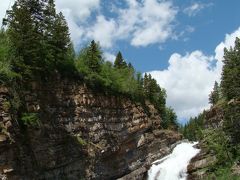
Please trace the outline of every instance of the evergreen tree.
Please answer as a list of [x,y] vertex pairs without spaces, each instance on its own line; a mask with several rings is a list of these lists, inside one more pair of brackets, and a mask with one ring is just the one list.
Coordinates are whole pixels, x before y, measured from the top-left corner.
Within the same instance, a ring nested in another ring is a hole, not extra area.
[[54,55],[56,67],[60,68],[70,61],[74,59],[70,58],[69,57],[69,52],[70,54],[73,50],[72,51],[72,46],[69,34],[69,30],[65,19],[62,13],[60,11],[60,13],[56,15],[56,17],[53,28],[52,33],[53,38],[52,36],[53,41],[52,44],[54,48]]
[[236,144],[240,144],[239,133],[240,135],[240,107],[239,103],[240,99],[240,39],[236,38],[235,44],[235,48],[230,48],[230,50],[225,49],[224,54],[224,63],[222,77],[221,85],[224,98],[225,98],[229,101],[228,105],[225,106],[224,111],[225,109],[224,118],[224,129],[230,137],[231,138],[231,142],[235,146]]
[[21,73],[24,77],[25,75],[29,76],[32,72],[40,71],[44,63],[44,58],[41,56],[44,54],[41,50],[41,45],[42,39],[41,34],[42,28],[40,28],[41,20],[42,16],[41,15],[41,1],[33,0],[29,1],[25,0],[17,0],[13,6],[11,11],[8,11],[8,31],[9,37],[11,44],[11,55],[10,59],[13,66],[13,70],[18,73]]
[[54,26],[55,24],[56,19],[56,15],[55,4],[53,0],[49,0],[47,3],[46,7],[44,10],[44,20],[43,25],[45,29],[43,32],[44,40],[45,44],[46,60],[49,71],[54,69],[55,59],[55,52],[54,43],[55,41],[53,35],[54,34],[53,32],[55,28]]
[[101,70],[101,65],[103,61],[102,57],[102,53],[98,44],[93,40],[90,44],[88,48],[87,49],[86,62],[88,67],[92,72],[99,73]]
[[133,69],[134,71],[134,69],[133,65],[129,62],[127,66],[128,66],[129,69]]
[[234,48],[230,48],[230,50],[225,49],[224,52],[224,57],[223,64],[224,62],[222,77],[221,85],[223,93],[223,94],[227,99],[228,100],[235,99],[239,99],[240,97],[240,39],[236,37],[235,46]]
[[73,59],[70,55],[72,50],[67,23],[66,22],[62,13],[56,14],[55,5],[54,0],[17,0],[13,6],[11,11],[8,12],[8,31],[9,37],[11,44],[11,62],[14,71],[28,78],[32,76],[32,75],[43,76],[44,72],[48,71],[51,72],[54,68],[59,70],[63,67],[70,64],[73,65]]
[[121,52],[119,51],[114,62],[114,67],[117,68],[126,68],[127,66],[127,64],[123,58]]
[[137,76],[136,74],[137,79],[136,79],[138,84],[141,88],[141,90],[143,86],[143,82],[142,73],[141,72],[137,72]]
[[144,74],[143,83],[143,88],[144,94],[147,98],[149,95],[150,82],[150,78],[148,74],[146,73]]
[[11,71],[11,67],[10,63],[8,59],[8,54],[10,50],[9,45],[8,37],[6,32],[2,30],[0,30],[0,84],[8,82],[8,84],[10,80],[16,76],[16,74],[15,73]]
[[171,107],[167,107],[166,110],[166,117],[163,122],[163,126],[166,128],[171,128],[169,129],[177,130],[179,126],[177,120],[177,116],[173,109]]
[[145,97],[150,100],[150,101],[155,107],[159,112],[163,121],[164,122],[162,123],[167,125],[163,125],[164,128],[167,128],[168,125],[165,122],[167,121],[166,112],[166,94],[165,90],[158,85],[156,80],[152,78],[151,74],[146,74],[145,72],[143,80],[143,92]]
[[212,92],[210,93],[209,98],[209,103],[213,105],[214,105],[219,101],[220,95],[220,89],[218,83],[215,81],[214,87]]

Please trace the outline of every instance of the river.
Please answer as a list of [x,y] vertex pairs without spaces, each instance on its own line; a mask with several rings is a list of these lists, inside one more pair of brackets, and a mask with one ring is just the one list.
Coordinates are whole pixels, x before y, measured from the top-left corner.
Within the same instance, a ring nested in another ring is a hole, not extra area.
[[159,160],[154,162],[152,166],[148,172],[148,180],[186,180],[187,176],[187,167],[191,159],[198,154],[200,150],[194,147],[195,143],[185,142],[181,142],[183,143],[178,144],[173,150],[171,154]]

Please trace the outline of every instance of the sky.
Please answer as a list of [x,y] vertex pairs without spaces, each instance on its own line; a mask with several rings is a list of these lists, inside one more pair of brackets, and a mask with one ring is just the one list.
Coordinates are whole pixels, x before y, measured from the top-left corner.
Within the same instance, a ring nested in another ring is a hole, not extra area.
[[[197,115],[203,110],[209,108],[208,100],[208,96],[212,89],[215,81],[219,81],[221,76],[223,53],[224,47],[228,48],[234,45],[234,41],[237,36],[240,37],[240,0],[234,0],[229,1],[225,0],[110,0],[56,0],[56,6],[58,11],[62,11],[66,18],[70,29],[71,37],[77,51],[88,44],[93,39],[99,42],[103,50],[105,59],[113,62],[117,52],[121,51],[126,61],[132,63],[138,72],[149,73],[156,79],[160,86],[166,89],[167,93],[167,105],[173,107],[177,114],[180,123],[185,123],[189,118]],[[14,3],[14,0],[1,0],[0,9],[0,18],[3,18],[7,9]]]

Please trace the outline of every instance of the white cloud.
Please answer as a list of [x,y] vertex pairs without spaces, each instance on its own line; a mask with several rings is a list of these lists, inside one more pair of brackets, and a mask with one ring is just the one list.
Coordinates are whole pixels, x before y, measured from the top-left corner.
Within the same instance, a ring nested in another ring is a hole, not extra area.
[[225,47],[229,49],[230,47],[234,45],[236,37],[240,37],[240,26],[237,30],[230,34],[226,34],[225,37],[225,38],[224,42],[222,42],[216,47],[215,52],[215,58],[219,60],[222,60],[223,59],[224,51],[223,53],[224,47]]
[[110,49],[117,40],[125,40],[130,41],[133,46],[146,46],[150,44],[159,43],[159,44],[165,42],[173,33],[173,28],[172,24],[177,13],[176,9],[171,2],[152,0],[139,1],[135,0],[125,0],[127,8],[112,8],[111,12],[116,14],[116,18],[106,18],[99,10],[96,14],[96,20],[88,22],[88,17],[90,17],[92,12],[96,12],[96,10],[100,9],[100,0],[93,0],[89,1],[79,0],[71,0],[69,1],[57,0],[57,8],[63,12],[67,19],[71,32],[75,44],[79,45],[79,42],[85,42],[94,39],[100,42],[101,46],[106,49]]
[[86,38],[86,31],[88,26],[85,23],[91,15],[93,11],[94,12],[97,11],[100,7],[100,0],[56,0],[56,7],[58,11],[62,11],[64,15],[66,18],[70,31],[71,37],[76,47],[78,47],[84,41],[90,40]]
[[111,48],[114,42],[120,40],[125,40],[130,41],[132,46],[145,46],[156,43],[162,43],[166,41],[170,37],[173,32],[173,28],[172,24],[178,11],[173,6],[171,2],[160,2],[156,0],[147,0],[143,1],[129,0],[125,0],[127,4],[127,8],[113,8],[112,11],[117,16],[114,18],[108,18],[108,19],[101,14],[98,15],[95,22],[92,22],[90,26],[86,28],[87,39],[94,39],[101,42],[100,43],[103,48]]
[[6,11],[9,7],[10,3],[10,0],[1,0],[0,11],[0,22],[2,25],[2,20],[4,17],[6,13]]
[[195,51],[191,53],[184,56],[176,53],[171,56],[169,60],[169,66],[167,70],[161,71],[155,71],[151,72],[152,76],[156,79],[159,84],[167,90],[167,104],[174,108],[179,118],[187,118],[195,115],[203,109],[208,107],[208,95],[216,78],[216,72],[209,67],[209,63],[214,59],[205,55],[200,51]]
[[60,11],[64,11],[64,12],[68,11],[71,17],[72,18],[76,21],[84,21],[91,15],[92,11],[93,11],[97,10],[100,6],[100,0],[56,0],[56,6]]
[[105,52],[103,55],[105,60],[110,62],[114,63],[116,57],[117,56],[113,54],[108,52]]
[[[221,76],[222,69],[223,49],[225,47],[229,48],[229,47],[234,45],[234,41],[237,36],[240,36],[240,26],[235,32],[226,35],[225,40],[219,44],[216,48],[214,56],[207,56],[202,52],[197,50],[187,54],[183,56],[177,53],[172,54],[169,60],[169,65],[168,69],[161,71],[154,71],[150,72],[160,85],[160,86],[165,88],[167,91],[167,105],[172,106],[175,110],[177,114],[180,119],[185,119],[190,117],[195,116],[203,110],[209,107],[208,100],[208,96],[213,87],[214,81],[219,81]],[[216,61],[216,65],[212,67],[213,61]]]
[[[82,45],[93,39],[100,42],[101,46],[106,49],[110,49],[116,41],[121,40],[129,41],[134,46],[146,46],[152,44],[159,44],[163,43],[168,39],[174,37],[173,32],[174,27],[173,24],[178,11],[173,5],[171,1],[147,0],[142,1],[132,0],[124,0],[126,6],[121,8],[121,7],[112,8],[111,13],[115,14],[115,18],[106,18],[101,11],[101,5],[100,0],[56,0],[56,6],[58,11],[62,11],[66,18],[70,29],[71,36],[76,47],[77,46]],[[0,11],[2,15],[6,8],[6,4],[8,4],[9,0],[3,0],[4,3],[1,2],[1,7]],[[118,3],[112,2],[113,6]]]
[[120,13],[119,23],[120,29],[119,34],[130,34],[127,36],[131,36],[131,44],[134,46],[146,46],[150,44],[158,43],[162,43],[166,41],[173,33],[173,28],[172,24],[175,18],[177,11],[170,1],[169,2],[163,1],[160,2],[156,0],[147,0],[140,2],[133,0],[128,0],[129,8],[121,10]]
[[207,4],[205,4],[196,2],[194,3],[188,7],[187,7],[182,11],[189,16],[196,16],[199,12],[205,8],[210,6],[212,5],[211,3]]
[[111,48],[113,44],[113,40],[115,35],[116,28],[117,29],[115,21],[113,19],[107,20],[106,19],[104,16],[100,15],[97,18],[97,20],[94,25],[87,30],[86,35],[89,39],[93,39],[100,42],[101,46],[105,48]]

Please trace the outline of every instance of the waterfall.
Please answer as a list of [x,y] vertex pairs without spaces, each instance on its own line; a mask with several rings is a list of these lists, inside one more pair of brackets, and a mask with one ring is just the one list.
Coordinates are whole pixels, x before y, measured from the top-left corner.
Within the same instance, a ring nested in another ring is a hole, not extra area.
[[196,143],[182,142],[174,148],[171,154],[159,160],[154,162],[152,166],[148,172],[148,180],[186,180],[187,176],[187,167],[190,160],[199,153],[200,150],[192,147],[198,143]]

